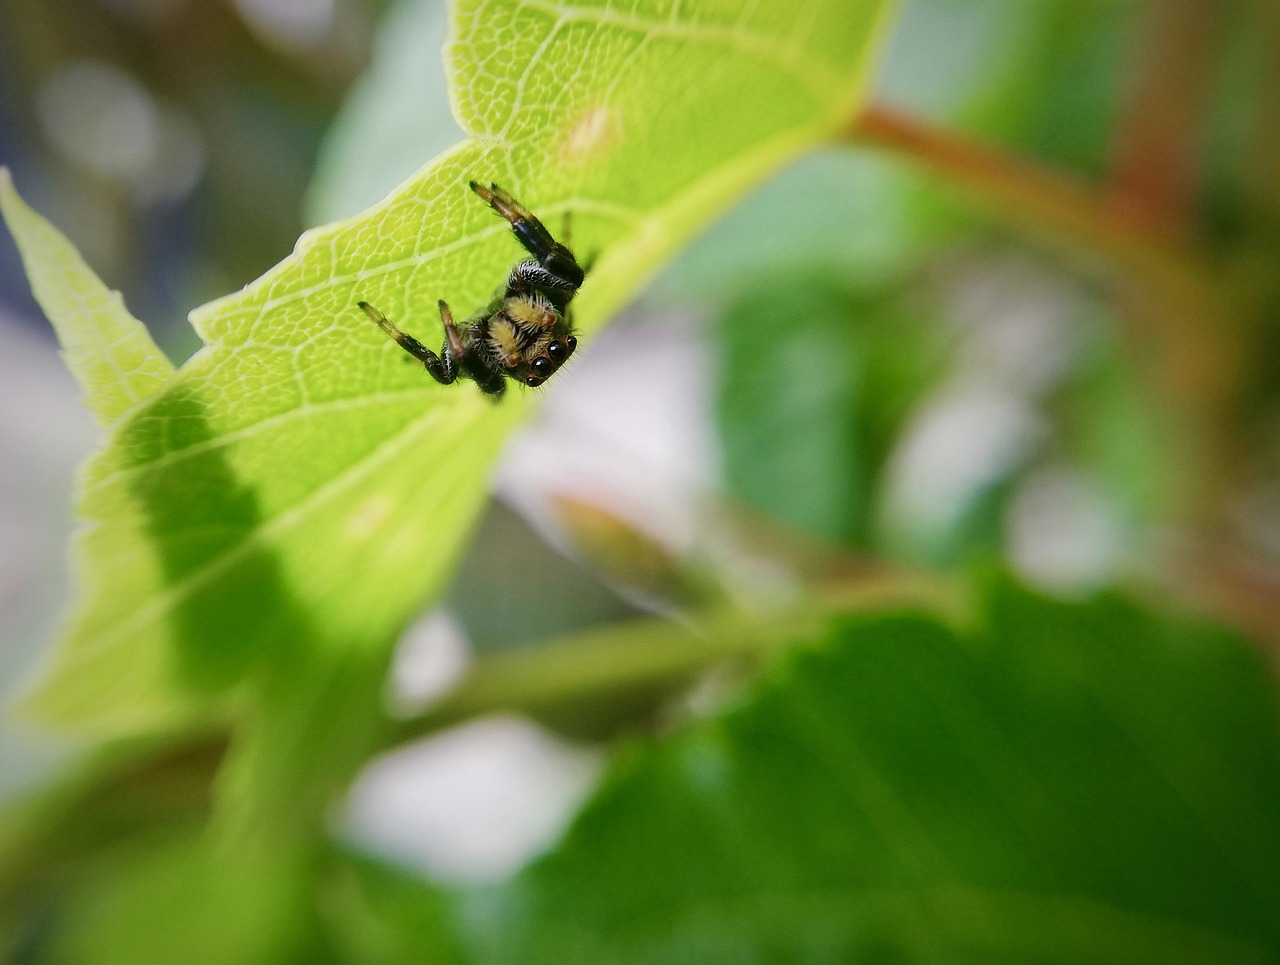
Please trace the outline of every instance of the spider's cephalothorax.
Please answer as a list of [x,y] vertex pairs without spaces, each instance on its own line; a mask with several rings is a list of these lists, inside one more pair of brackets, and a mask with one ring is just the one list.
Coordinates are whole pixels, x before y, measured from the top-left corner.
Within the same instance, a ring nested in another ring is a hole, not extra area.
[[567,246],[556,241],[534,215],[496,184],[485,187],[472,180],[470,188],[510,223],[518,240],[532,256],[514,265],[504,286],[484,309],[456,325],[448,306],[442,299],[438,304],[446,336],[439,356],[399,329],[369,303],[359,301],[358,306],[410,355],[420,360],[434,380],[447,385],[464,376],[473,379],[485,393],[497,396],[504,391],[507,377],[531,386],[538,386],[551,376],[576,348],[569,303],[583,283],[585,273]]

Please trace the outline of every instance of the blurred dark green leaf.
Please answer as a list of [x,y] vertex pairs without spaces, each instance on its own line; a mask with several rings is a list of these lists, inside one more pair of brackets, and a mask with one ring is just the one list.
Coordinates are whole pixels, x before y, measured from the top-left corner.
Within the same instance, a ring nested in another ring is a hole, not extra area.
[[753,290],[722,318],[719,331],[723,354],[718,404],[725,458],[724,473],[729,493],[801,531],[839,541],[850,537],[867,496],[857,428],[860,397],[859,360],[851,321],[842,300],[828,289],[782,284]]
[[1171,439],[1163,432],[1149,398],[1141,390],[1139,373],[1118,342],[1115,318],[1105,317],[1093,320],[1090,342],[1078,371],[1051,405],[1066,456],[1100,481],[1131,521],[1152,518],[1168,505],[1171,488],[1178,478]]
[[1121,102],[1120,89],[1130,78],[1126,73],[1141,40],[1134,14],[1141,6],[1106,0],[1043,0],[1033,3],[1001,3],[1007,13],[1002,24],[1006,40],[992,58],[996,68],[983,91],[968,106],[973,120],[989,134],[1032,155],[1082,173],[1101,173],[1111,159],[1108,152]]
[[479,961],[532,963],[781,962],[1238,963],[1275,961],[1280,949],[1280,756],[1274,698],[1262,662],[1241,640],[1214,626],[1159,619],[1114,598],[1076,606],[1053,604],[998,583],[975,627],[962,633],[913,615],[839,620],[825,638],[783,660],[741,705],[668,741],[627,754],[558,850],[507,887],[476,895],[466,906]]
[[339,962],[366,965],[456,965],[464,961],[449,920],[449,907],[443,895],[422,879],[357,856],[335,855],[321,881],[318,899],[324,927]]
[[872,502],[883,466],[914,401],[936,375],[943,354],[938,334],[882,287],[867,294],[845,291],[825,274],[784,275],[747,289],[719,321],[717,332],[720,362],[717,414],[724,451],[724,476],[728,492],[751,507],[802,532],[842,545],[868,548]]

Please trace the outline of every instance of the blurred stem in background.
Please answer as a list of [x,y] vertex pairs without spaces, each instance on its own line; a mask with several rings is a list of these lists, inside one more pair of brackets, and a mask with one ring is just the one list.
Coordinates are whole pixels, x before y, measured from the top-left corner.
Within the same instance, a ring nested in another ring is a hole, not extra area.
[[1181,237],[1193,233],[1203,175],[1204,137],[1220,49],[1225,5],[1215,0],[1175,0],[1146,7],[1140,19],[1134,74],[1116,138],[1110,182],[1111,205],[1165,236]]
[[[1280,220],[1280,157],[1280,58],[1273,55],[1264,59],[1258,103],[1258,131],[1257,142],[1250,165],[1254,191],[1268,206],[1270,216],[1275,220]],[[1280,6],[1265,0],[1255,0],[1254,5],[1259,22],[1263,49],[1273,51],[1280,49]]]

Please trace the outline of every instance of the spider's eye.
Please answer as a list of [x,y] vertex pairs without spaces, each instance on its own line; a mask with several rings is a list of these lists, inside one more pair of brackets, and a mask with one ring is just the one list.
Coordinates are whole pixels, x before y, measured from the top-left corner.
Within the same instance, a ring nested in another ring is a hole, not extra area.
[[552,342],[547,349],[547,353],[553,362],[560,362],[567,357],[568,352],[564,345],[557,342]]
[[539,381],[549,376],[554,370],[554,366],[548,358],[540,357],[532,363],[533,374],[538,377]]
[[577,341],[574,336],[571,335],[567,337],[565,344],[567,348],[567,354],[570,355],[576,350]]
[[525,384],[534,387],[540,385],[543,380],[537,376],[531,375],[524,379]]

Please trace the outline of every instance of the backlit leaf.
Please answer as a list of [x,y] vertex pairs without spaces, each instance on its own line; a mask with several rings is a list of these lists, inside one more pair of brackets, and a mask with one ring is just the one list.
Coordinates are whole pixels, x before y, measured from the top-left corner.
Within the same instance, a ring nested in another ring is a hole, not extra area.
[[32,209],[18,196],[7,168],[0,168],[0,211],[17,243],[35,296],[57,332],[67,364],[83,390],[87,407],[101,425],[110,425],[131,408],[159,391],[173,373],[173,367],[153,342],[144,325],[129,314],[119,293],[109,290],[88,267],[68,239]]
[[439,338],[435,299],[446,298],[462,316],[484,302],[520,252],[507,230],[465,187],[470,178],[501,182],[555,228],[572,211],[574,247],[599,259],[577,303],[585,354],[590,336],[682,241],[763,176],[826,137],[857,103],[891,4],[882,0],[818,0],[788,4],[655,0],[630,5],[464,0],[455,5],[447,66],[456,115],[472,138],[432,162],[369,212],[305,233],[292,256],[241,292],[196,310],[191,317],[205,344],[158,397],[127,420],[88,469],[82,511],[91,525],[79,548],[91,573],[104,575],[79,602],[51,675],[26,707],[46,723],[107,735],[185,718],[256,664],[355,648],[383,648],[412,611],[441,589],[484,497],[487,474],[505,437],[527,412],[532,396],[518,392],[495,406],[468,385],[443,388],[430,381],[354,307],[363,298],[430,343]]

